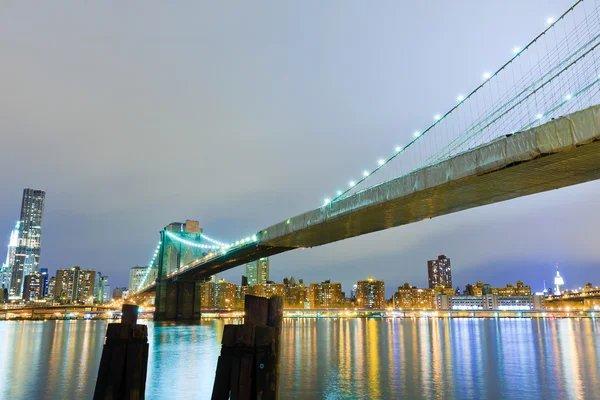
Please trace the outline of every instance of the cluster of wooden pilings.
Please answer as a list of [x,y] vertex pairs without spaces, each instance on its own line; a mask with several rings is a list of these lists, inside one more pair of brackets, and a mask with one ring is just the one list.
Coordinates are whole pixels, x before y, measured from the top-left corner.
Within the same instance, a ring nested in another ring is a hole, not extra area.
[[279,355],[281,327],[283,312],[283,297],[275,296],[269,299],[261,297],[246,295],[245,300],[245,317],[243,325],[226,325],[223,332],[221,353],[218,360],[212,396],[212,400],[277,399],[279,386]]
[[[282,317],[283,313],[283,299],[278,296],[267,298],[245,295],[245,316],[243,325],[226,325],[223,332],[221,353],[218,360],[212,396],[212,400],[278,399],[279,379],[279,355]],[[93,400],[111,400],[116,399],[141,400],[145,399],[145,389],[149,346],[147,325],[136,324],[138,307],[133,305],[124,305],[121,322],[109,324],[104,345]]]

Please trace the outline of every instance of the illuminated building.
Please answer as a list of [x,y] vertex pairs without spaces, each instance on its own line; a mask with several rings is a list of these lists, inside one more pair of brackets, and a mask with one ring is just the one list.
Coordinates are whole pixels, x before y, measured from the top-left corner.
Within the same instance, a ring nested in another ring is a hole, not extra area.
[[451,261],[446,255],[439,255],[437,260],[430,260],[427,262],[428,268],[428,274],[429,288],[433,289],[438,286],[440,286],[448,288],[452,288]]
[[203,308],[215,308],[215,295],[216,283],[210,281],[200,282],[200,306]]
[[79,276],[81,271],[79,265],[69,269],[58,269],[56,278],[54,298],[62,303],[72,303],[76,301],[79,289]]
[[23,299],[28,302],[31,301],[35,301],[39,300],[43,298],[43,278],[39,272],[33,272],[25,276],[24,280]]
[[141,266],[137,266],[130,269],[129,282],[129,289],[135,291],[140,287],[144,286],[153,282],[157,279],[158,273],[158,268],[155,267],[148,269],[148,267]]
[[245,295],[247,294],[251,294],[250,290],[252,289],[247,285],[241,285],[243,286],[238,286],[236,289],[236,297],[235,304],[236,308],[244,308],[245,304]]
[[434,307],[435,289],[422,289],[415,287],[411,287],[407,282],[404,285],[398,288],[395,305],[395,307],[402,310],[417,309],[423,309],[430,310],[436,308]]
[[48,283],[49,277],[47,268],[39,268],[39,272],[41,275],[41,286],[42,290],[41,291],[41,298],[44,298],[48,296]]
[[342,306],[343,298],[341,283],[333,283],[329,280],[319,283],[311,283],[309,286],[307,296],[310,308],[338,308]]
[[10,296],[17,298],[21,298],[23,289],[23,280],[25,276],[32,272],[37,272],[40,260],[41,244],[41,227],[44,209],[45,191],[26,188],[23,192],[20,220],[20,226],[14,264],[12,267],[12,272],[10,288]]
[[437,308],[441,310],[498,310],[502,311],[521,310],[535,310],[544,308],[544,299],[542,295],[512,295],[504,296],[496,294],[485,294],[481,296],[466,295],[454,296],[439,294],[436,297]]
[[301,278],[297,284],[294,276],[289,279],[284,279],[285,291],[284,304],[286,308],[304,308],[307,297],[307,289]]
[[98,302],[103,303],[109,303],[111,300],[111,292],[110,285],[108,280],[108,276],[100,276],[100,282],[99,280],[98,290],[97,294]]
[[[64,304],[74,303],[93,304],[95,297],[95,290],[96,286],[95,282],[97,275],[95,270],[81,270],[80,266],[75,266],[69,269],[61,269],[57,270],[57,274],[54,285],[54,299]],[[111,298],[109,293],[104,293],[111,290],[107,285],[108,283],[107,277],[103,277],[104,281],[106,285],[102,287],[102,302],[109,302]]]
[[269,280],[269,257],[265,258],[260,258],[259,260],[251,262],[246,264],[246,274],[248,281],[248,286],[253,286],[257,284],[266,284]]
[[56,281],[56,276],[55,278],[54,276],[49,279],[48,284],[47,290],[46,297],[51,300],[54,300],[55,291]]
[[384,309],[386,304],[385,297],[385,292],[384,281],[375,280],[372,276],[367,280],[357,282],[357,287],[356,306],[359,308]]
[[501,296],[522,296],[531,295],[531,290],[530,286],[525,286],[522,281],[518,280],[516,286],[510,285],[512,284],[507,284],[505,288],[492,289],[492,292]]
[[1,266],[0,271],[0,288],[6,289],[7,293],[10,288],[10,284],[12,276],[12,268],[15,263],[16,251],[18,245],[20,222],[17,222],[16,226],[11,232],[8,246],[6,259],[5,263]]
[[96,270],[82,270],[79,274],[79,279],[77,297],[78,302],[86,304],[93,304],[94,302],[95,295],[94,291],[95,287]]
[[558,265],[556,265],[556,275],[554,279],[555,290],[554,291],[554,295],[560,295],[562,291],[564,288],[564,280],[560,275],[558,268]]
[[215,298],[217,307],[222,308],[230,308],[234,307],[236,298],[236,284],[234,283],[227,282],[223,279],[220,279],[215,287]]

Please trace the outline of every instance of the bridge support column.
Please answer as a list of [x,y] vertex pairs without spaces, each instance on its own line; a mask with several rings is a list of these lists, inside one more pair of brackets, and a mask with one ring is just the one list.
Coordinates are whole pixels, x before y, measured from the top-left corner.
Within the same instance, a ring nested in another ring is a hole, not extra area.
[[200,318],[200,281],[173,281],[163,280],[157,282],[156,289],[156,294],[154,320],[160,321],[191,320],[196,320]]

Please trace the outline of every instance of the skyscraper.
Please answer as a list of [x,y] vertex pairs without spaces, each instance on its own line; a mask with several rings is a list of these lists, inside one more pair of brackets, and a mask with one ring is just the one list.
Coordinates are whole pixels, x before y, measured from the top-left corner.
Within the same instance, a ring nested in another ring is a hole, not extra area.
[[561,278],[558,268],[558,263],[556,266],[556,275],[554,279],[555,288],[554,291],[553,295],[561,295],[561,293],[564,288],[564,280],[562,276]]
[[5,263],[1,266],[0,271],[0,288],[4,288],[8,292],[10,288],[10,284],[12,276],[12,269],[15,262],[16,251],[18,244],[19,236],[20,222],[17,222],[15,228],[11,232],[8,247],[6,259]]
[[23,192],[20,220],[20,226],[14,264],[12,270],[10,289],[10,295],[16,298],[21,298],[23,290],[23,277],[33,272],[37,272],[40,260],[41,244],[41,227],[44,208],[45,192],[41,190],[37,190],[26,188]]
[[452,288],[451,263],[449,258],[445,255],[439,255],[437,260],[430,260],[427,262],[428,268],[428,272],[429,288],[433,289],[439,287]]
[[257,284],[266,284],[269,280],[269,257],[265,258],[260,258],[259,260],[251,262],[246,265],[246,274],[248,281],[248,285],[253,286]]

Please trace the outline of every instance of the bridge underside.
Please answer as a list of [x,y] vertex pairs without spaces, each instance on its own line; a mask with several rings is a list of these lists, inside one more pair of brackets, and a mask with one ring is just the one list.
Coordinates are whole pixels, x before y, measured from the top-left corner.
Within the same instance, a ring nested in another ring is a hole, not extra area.
[[259,242],[267,245],[292,248],[317,246],[454,212],[594,180],[600,179],[600,106],[595,106],[552,121],[533,129],[504,137],[436,164],[368,189],[324,207],[300,215],[266,229],[259,236]]

